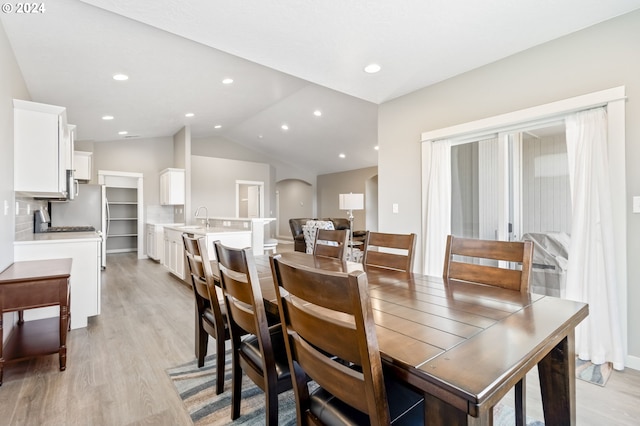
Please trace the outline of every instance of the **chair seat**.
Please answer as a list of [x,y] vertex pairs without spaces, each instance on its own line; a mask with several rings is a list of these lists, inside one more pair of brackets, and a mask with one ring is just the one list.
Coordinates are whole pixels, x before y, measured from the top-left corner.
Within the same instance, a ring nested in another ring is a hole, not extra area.
[[[319,387],[310,394],[310,410],[324,425],[341,425],[352,426],[370,424],[369,417],[365,414],[338,399],[322,388]],[[385,385],[389,407],[391,423],[395,425],[424,425],[424,397],[394,380],[385,378]]]
[[[211,307],[207,307],[202,313],[203,319],[207,322],[213,327],[215,327],[215,317]],[[222,315],[223,320],[226,333],[224,333],[228,335],[228,322],[227,318],[226,307],[223,303],[223,301],[220,301],[220,308]]]
[[[290,376],[289,366],[288,361],[282,328],[280,324],[269,327],[275,361],[276,371],[278,381],[283,380]],[[260,352],[258,340],[255,335],[251,335],[251,336],[243,340],[240,345],[240,351],[253,363],[263,369],[262,357]]]

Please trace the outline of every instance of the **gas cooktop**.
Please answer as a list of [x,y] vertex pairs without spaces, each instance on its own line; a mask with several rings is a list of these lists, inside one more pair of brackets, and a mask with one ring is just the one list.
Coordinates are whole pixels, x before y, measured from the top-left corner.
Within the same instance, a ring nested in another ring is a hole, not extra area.
[[47,230],[44,232],[50,232],[48,233],[55,232],[95,232],[95,227],[91,226],[53,226],[45,229]]

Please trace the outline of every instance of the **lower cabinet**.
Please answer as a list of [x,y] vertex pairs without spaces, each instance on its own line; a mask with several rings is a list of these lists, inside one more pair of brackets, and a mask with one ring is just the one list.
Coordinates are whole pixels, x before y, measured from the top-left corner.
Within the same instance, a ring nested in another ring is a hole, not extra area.
[[146,224],[146,253],[148,257],[161,263],[162,263],[163,254],[164,239],[163,226],[154,224]]
[[164,245],[163,249],[164,253],[162,261],[163,265],[173,274],[181,280],[185,280],[185,264],[184,245],[182,239],[182,232],[180,231],[167,228],[164,228],[164,237],[163,241]]
[[[68,258],[72,258],[72,263],[70,280],[71,300],[71,329],[86,327],[88,322],[88,317],[100,314],[100,292],[101,286],[100,267],[101,261],[100,238],[93,238],[89,239],[74,239],[53,241],[19,242],[14,242],[14,261]],[[48,307],[28,310],[23,313],[26,321],[59,316],[59,306]]]

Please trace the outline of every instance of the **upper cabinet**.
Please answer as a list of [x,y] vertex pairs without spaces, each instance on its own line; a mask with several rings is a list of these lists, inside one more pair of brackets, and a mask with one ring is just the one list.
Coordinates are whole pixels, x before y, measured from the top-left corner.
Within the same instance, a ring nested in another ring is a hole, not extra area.
[[61,197],[66,198],[70,196],[69,189],[72,178],[72,172],[66,172],[73,169],[73,133],[76,127],[67,125],[66,110],[62,107],[43,104],[14,99],[14,190],[36,197]]
[[74,151],[74,165],[75,169],[74,176],[76,180],[87,182],[91,180],[92,172],[92,152],[78,151]]
[[160,173],[160,205],[183,205],[185,202],[185,170],[183,169],[167,168]]

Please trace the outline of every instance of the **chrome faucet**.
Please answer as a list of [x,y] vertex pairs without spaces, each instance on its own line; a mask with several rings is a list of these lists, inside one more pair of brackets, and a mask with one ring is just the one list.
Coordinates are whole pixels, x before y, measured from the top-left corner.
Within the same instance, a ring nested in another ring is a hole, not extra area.
[[205,217],[206,215],[205,224],[205,228],[208,229],[209,229],[209,221],[208,210],[206,206],[199,206],[195,212],[195,218],[198,219],[199,217],[200,210],[203,209],[205,210]]

